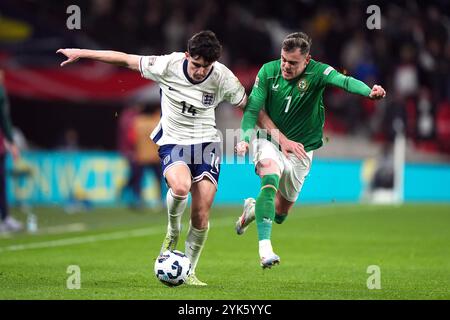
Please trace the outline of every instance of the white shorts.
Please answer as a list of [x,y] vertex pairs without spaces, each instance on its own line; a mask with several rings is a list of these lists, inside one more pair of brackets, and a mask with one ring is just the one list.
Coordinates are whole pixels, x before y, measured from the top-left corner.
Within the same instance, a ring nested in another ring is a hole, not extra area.
[[253,141],[253,147],[254,153],[253,162],[256,166],[258,162],[264,159],[270,159],[279,165],[281,177],[280,175],[279,191],[285,199],[291,202],[295,202],[299,195],[306,177],[309,173],[312,163],[313,151],[307,152],[307,159],[299,159],[293,154],[289,154],[289,159],[271,142],[265,139],[257,139]]

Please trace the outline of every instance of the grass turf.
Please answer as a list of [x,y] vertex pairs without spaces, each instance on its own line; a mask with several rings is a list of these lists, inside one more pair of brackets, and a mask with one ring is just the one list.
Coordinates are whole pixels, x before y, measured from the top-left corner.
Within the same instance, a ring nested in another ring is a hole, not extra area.
[[[223,208],[215,207],[212,211],[210,234],[197,269],[198,278],[208,283],[207,287],[182,286],[174,288],[165,287],[154,276],[153,265],[165,233],[166,220],[165,213],[158,211],[137,213],[126,209],[97,209],[91,212],[68,215],[57,208],[37,208],[41,233],[30,235],[26,233],[0,237],[0,299],[212,299],[242,300],[255,299],[450,299],[450,205],[369,206],[365,205],[333,205],[325,206],[296,206],[284,224],[273,226],[272,241],[275,252],[281,257],[281,264],[270,270],[262,270],[259,266],[255,225],[251,225],[244,235],[238,237],[234,231],[234,223],[241,209],[237,207]],[[78,265],[81,270],[81,290],[68,290],[65,283],[70,275],[66,273],[68,265]],[[379,265],[381,272],[381,289],[368,290],[366,282],[369,276],[366,269],[371,265]],[[183,251],[188,222],[186,213],[183,222],[185,227],[178,248]],[[24,220],[24,215],[14,210],[14,215]]]

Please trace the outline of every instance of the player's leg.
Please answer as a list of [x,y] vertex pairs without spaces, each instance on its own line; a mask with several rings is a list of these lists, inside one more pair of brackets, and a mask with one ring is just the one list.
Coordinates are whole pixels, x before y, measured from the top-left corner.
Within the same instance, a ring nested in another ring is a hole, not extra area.
[[280,180],[279,188],[275,202],[276,208],[276,213],[274,221],[278,224],[283,223],[286,219],[290,210],[293,206],[298,198],[303,186],[305,180],[310,170],[312,162],[313,151],[309,151],[306,159],[299,159],[292,155],[289,158],[283,157],[284,165],[285,170],[284,170],[282,178]]
[[[253,222],[255,219],[255,208],[256,200],[252,198],[247,198],[244,202],[244,208],[243,213],[240,217],[236,223],[236,232],[240,235],[244,233],[252,221]],[[296,202],[287,201],[278,191],[276,195],[275,202],[275,216],[274,221],[278,224],[282,224],[285,220],[290,210]]]
[[194,155],[194,164],[191,168],[192,170],[193,182],[191,190],[192,199],[191,212],[191,221],[189,231],[186,240],[186,254],[191,261],[192,267],[192,273],[186,281],[187,285],[207,285],[196,278],[195,273],[200,256],[208,234],[209,226],[209,213],[216,194],[220,171],[220,163],[222,156],[220,143],[214,142],[194,145],[192,150]]
[[275,201],[275,216],[274,220],[277,224],[281,224],[284,222],[288,215],[289,211],[293,206],[295,203],[295,201],[293,202],[287,200],[282,196],[280,192],[277,192],[276,198]]
[[205,285],[207,284],[198,280],[195,274],[196,268],[208,234],[209,228],[209,214],[216,192],[216,187],[209,179],[205,178],[200,181],[193,183],[191,190],[192,201],[191,208],[191,220],[185,244],[185,253],[191,261],[191,272],[192,276],[187,280],[187,284],[201,285]]
[[191,276],[185,281],[189,285],[205,285],[207,284],[198,280],[195,274],[197,265],[208,234],[209,226],[209,217],[210,211],[217,189],[220,171],[221,147],[219,143],[211,143],[193,145],[194,163],[192,167],[193,183],[191,190],[192,201],[191,208],[191,221],[185,245],[185,252],[192,264]]
[[[254,148],[255,152],[253,161],[260,177],[267,174],[276,173],[281,177],[279,182],[281,182],[284,176],[284,165],[283,154],[278,150],[274,144],[265,139],[257,139],[254,143]],[[243,234],[251,222],[255,220],[255,208],[256,202],[254,198],[245,199],[243,213],[237,221],[235,226],[237,234]],[[270,160],[277,165],[277,168],[273,169],[269,166],[265,166],[264,162]]]
[[168,215],[168,224],[167,233],[162,246],[161,251],[169,249],[173,251],[176,247],[181,229],[181,221],[182,215],[187,205],[189,192],[191,187],[192,181],[191,171],[187,164],[185,159],[177,152],[173,151],[175,147],[171,145],[160,146],[159,152],[163,173],[169,188],[167,192],[166,200]]
[[[257,173],[261,178],[261,174],[268,174],[272,172],[280,175],[284,168],[282,162],[281,155],[282,155],[272,143],[265,139],[258,139],[253,142],[255,151],[253,161],[255,165],[256,170],[258,170],[258,166],[261,167],[264,162],[270,160],[274,162],[278,167],[273,169],[269,166],[262,171]],[[251,223],[255,220],[255,212],[256,200],[253,198],[247,198],[244,202],[244,208],[243,212],[236,222],[235,225],[235,229],[238,235],[243,234]]]
[[257,226],[258,239],[259,243],[259,253],[261,261],[261,266],[264,268],[269,268],[279,263],[280,259],[273,251],[271,243],[271,238],[272,224],[275,217],[275,198],[278,190],[280,175],[280,167],[273,159],[262,159],[257,164],[257,173],[261,179],[261,188],[255,204],[255,218]]
[[181,221],[182,215],[186,208],[188,200],[188,196],[191,186],[191,176],[189,168],[185,165],[179,164],[172,167],[166,172],[165,177],[169,187],[166,198],[168,217],[168,224],[166,237],[162,245],[161,252],[168,249],[171,250],[175,249],[178,241],[181,229]]

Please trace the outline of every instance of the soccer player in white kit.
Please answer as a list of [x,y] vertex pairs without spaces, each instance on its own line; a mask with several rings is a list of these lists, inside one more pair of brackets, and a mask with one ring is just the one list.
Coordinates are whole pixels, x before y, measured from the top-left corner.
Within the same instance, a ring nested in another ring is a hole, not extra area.
[[61,63],[61,67],[82,58],[88,58],[103,62],[127,67],[140,72],[143,77],[157,82],[160,86],[161,104],[161,120],[151,135],[152,140],[159,145],[159,154],[164,176],[169,187],[167,195],[168,221],[167,233],[160,251],[175,249],[180,235],[181,227],[181,217],[186,207],[189,191],[192,198],[190,224],[185,244],[185,252],[191,262],[191,273],[186,283],[192,285],[207,285],[196,277],[195,270],[208,233],[209,225],[209,213],[217,188],[220,169],[221,153],[221,140],[216,128],[215,117],[215,109],[221,101],[226,101],[242,109],[246,105],[247,97],[244,88],[235,75],[224,65],[218,62],[222,48],[214,33],[210,31],[201,31],[189,39],[186,52],[175,52],[168,55],[154,56],[141,56],[112,51],[77,49],[60,49],[56,52],[66,55],[67,60]]

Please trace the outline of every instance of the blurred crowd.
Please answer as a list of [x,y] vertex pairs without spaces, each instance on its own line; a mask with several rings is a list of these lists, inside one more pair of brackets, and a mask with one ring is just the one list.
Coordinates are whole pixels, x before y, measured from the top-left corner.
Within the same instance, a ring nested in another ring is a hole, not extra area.
[[[185,50],[186,40],[194,33],[203,29],[211,29],[217,34],[224,47],[222,61],[234,70],[250,66],[260,67],[264,62],[279,58],[281,40],[291,31],[305,31],[313,38],[312,55],[314,59],[330,64],[340,71],[366,82],[370,86],[381,83],[387,90],[388,98],[378,103],[333,89],[326,90],[327,122],[326,129],[347,134],[361,134],[378,141],[390,141],[395,136],[394,119],[401,119],[408,137],[414,140],[417,146],[426,150],[450,153],[450,41],[449,1],[377,1],[381,15],[381,30],[367,29],[366,22],[371,13],[365,12],[372,3],[367,1],[322,1],[300,0],[280,3],[271,1],[179,0],[89,0],[66,2],[18,1],[4,0],[0,8],[15,14],[20,14],[37,23],[36,36],[41,37],[50,34],[55,38],[63,38],[67,45],[109,49],[141,54],[160,54]],[[61,14],[69,4],[77,4],[82,10],[82,29],[75,32],[54,28],[58,25],[64,25],[68,14]],[[21,50],[16,47],[7,48],[16,52],[21,59],[33,59],[32,50],[24,57]],[[31,49],[39,51],[33,58],[41,57],[46,45]],[[54,49],[58,44],[49,45],[47,40],[48,48]]]

